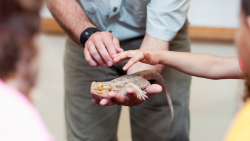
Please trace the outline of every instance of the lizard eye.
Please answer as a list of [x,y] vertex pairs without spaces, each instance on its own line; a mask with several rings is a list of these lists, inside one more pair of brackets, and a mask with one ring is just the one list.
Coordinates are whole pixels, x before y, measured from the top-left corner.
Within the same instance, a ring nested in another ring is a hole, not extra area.
[[103,84],[101,82],[98,86],[98,88],[99,90],[103,90]]
[[98,87],[102,87],[103,85],[101,82],[98,86]]

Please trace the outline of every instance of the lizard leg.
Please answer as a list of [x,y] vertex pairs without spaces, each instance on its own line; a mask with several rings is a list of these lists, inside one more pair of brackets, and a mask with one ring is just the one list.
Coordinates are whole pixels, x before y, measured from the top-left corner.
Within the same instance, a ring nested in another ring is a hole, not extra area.
[[148,98],[146,94],[146,92],[142,91],[140,87],[139,87],[133,83],[129,83],[128,82],[127,87],[130,87],[136,90],[137,94],[137,98],[145,100],[147,98]]

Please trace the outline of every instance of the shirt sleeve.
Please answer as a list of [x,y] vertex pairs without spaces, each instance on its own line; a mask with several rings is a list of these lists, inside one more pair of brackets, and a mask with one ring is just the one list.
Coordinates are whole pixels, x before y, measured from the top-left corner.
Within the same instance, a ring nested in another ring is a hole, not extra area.
[[174,38],[176,34],[181,28],[185,22],[187,17],[187,13],[189,8],[190,2],[190,0],[151,0],[147,7],[147,22],[146,31],[150,36],[166,41],[170,41]]

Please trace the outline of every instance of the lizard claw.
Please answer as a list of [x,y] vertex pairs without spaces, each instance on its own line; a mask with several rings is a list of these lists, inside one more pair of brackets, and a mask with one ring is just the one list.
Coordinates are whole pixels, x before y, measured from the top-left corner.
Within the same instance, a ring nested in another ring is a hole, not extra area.
[[145,91],[142,91],[141,88],[140,88],[136,85],[134,83],[130,83],[126,86],[129,87],[130,87],[136,90],[137,92],[137,98],[141,100],[141,99],[146,100],[144,99],[148,98]]
[[137,93],[137,99],[138,97],[141,101],[142,98],[144,100],[149,97],[146,95],[146,92],[142,91],[139,93]]

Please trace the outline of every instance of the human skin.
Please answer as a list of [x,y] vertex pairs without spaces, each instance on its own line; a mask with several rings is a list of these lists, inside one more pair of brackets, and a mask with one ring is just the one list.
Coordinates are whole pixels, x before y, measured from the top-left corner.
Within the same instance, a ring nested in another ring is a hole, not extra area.
[[[56,20],[68,35],[72,39],[81,46],[80,40],[80,36],[83,31],[87,28],[92,27],[96,27],[90,20],[78,2],[74,0],[46,0],[47,5],[50,11]],[[104,68],[106,68],[113,65],[113,60],[112,56],[115,54],[123,51],[120,47],[118,39],[114,37],[111,33],[104,31],[100,32],[96,32],[90,36],[90,37],[85,44],[84,53],[86,61],[92,66],[94,67],[101,66]]]
[[249,62],[250,56],[249,52],[250,52],[250,20],[250,16],[247,16],[247,18],[241,10],[240,15],[240,26],[238,30],[237,31],[235,38],[236,45],[240,56],[244,67],[244,72],[248,77],[250,74],[250,66]]
[[[103,99],[100,101],[96,99],[93,99],[92,101],[100,105],[105,106],[111,106],[117,104],[115,103],[119,103],[119,105],[133,106],[137,105],[141,103],[141,101],[137,100],[135,91],[132,89],[128,88],[127,91],[129,93],[128,96],[118,94],[114,92],[112,92],[108,94],[111,99]],[[158,39],[151,36],[147,34],[145,34],[145,36],[141,45],[140,49],[143,50],[157,50],[155,49],[162,50],[168,50],[169,48],[169,42]],[[154,66],[139,62],[137,62],[137,63],[127,71],[127,75],[129,75],[142,70],[152,70],[161,73],[164,68],[164,66],[160,64]],[[162,90],[161,86],[155,84],[147,87],[146,92],[150,95],[161,92]]]
[[[52,14],[59,24],[64,30],[74,41],[80,45],[80,35],[86,28],[91,27],[96,27],[89,19],[84,11],[77,1],[67,0],[46,0],[47,5]],[[111,33],[104,31],[102,32],[97,32],[91,35],[85,44],[84,53],[86,61],[93,67],[100,66],[106,68],[113,65],[113,55],[124,51],[120,47],[119,42]],[[157,49],[168,50],[168,42],[157,39],[150,36],[146,34],[142,44],[141,49]],[[153,67],[149,65],[145,64],[138,63],[135,67],[130,69],[127,74],[131,74],[144,69],[158,70],[156,71],[160,72],[163,70],[163,66],[159,65]],[[115,93],[110,94],[114,101],[110,101],[102,100],[95,103],[100,103],[100,105],[108,106],[114,103],[118,103],[123,104],[125,99],[130,100],[128,96],[124,97],[120,97],[120,95]],[[161,91],[161,87],[158,85],[150,85],[148,90],[155,89],[151,92],[157,93]],[[133,90],[128,90],[128,92],[131,92],[131,96],[136,96]]]
[[162,64],[173,68],[184,73],[194,76],[206,78],[211,79],[238,79],[243,77],[243,75],[242,71],[239,66],[238,57],[222,57],[208,54],[194,53],[175,52],[171,51],[158,51],[160,50],[152,51],[146,51],[137,50],[133,51],[127,51],[123,53],[116,55],[115,56],[114,62],[117,63],[124,60],[129,59],[128,63],[124,66],[124,70],[126,70],[132,66],[137,62],[140,61],[151,65]]
[[235,41],[238,51],[240,57],[242,61],[244,68],[244,74],[243,73],[239,66],[238,57],[222,57],[206,54],[183,53],[179,52],[161,51],[143,51],[139,50],[122,52],[114,56],[114,62],[117,63],[124,60],[129,59],[128,63],[124,66],[124,70],[128,70],[131,67],[137,62],[139,61],[153,65],[159,64],[163,64],[174,68],[190,75],[206,78],[213,79],[233,79],[244,78],[244,75],[250,76],[250,64],[248,63],[250,58],[249,51],[250,53],[250,16],[245,16],[241,10],[240,15],[240,26],[235,36]]

